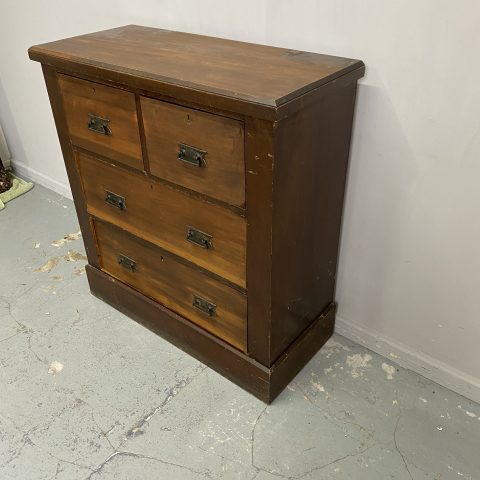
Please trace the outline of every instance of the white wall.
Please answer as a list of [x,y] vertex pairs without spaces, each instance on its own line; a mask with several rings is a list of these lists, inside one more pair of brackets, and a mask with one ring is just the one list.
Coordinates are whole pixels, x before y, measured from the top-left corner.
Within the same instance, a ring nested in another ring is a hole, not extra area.
[[363,59],[369,69],[360,86],[349,179],[337,293],[339,303],[338,330],[395,359],[469,396],[480,401],[480,223],[479,219],[480,193],[476,179],[480,177],[480,30],[478,24],[480,5],[477,0],[402,2],[398,0],[300,0],[184,1],[135,0],[71,1],[3,0],[0,9],[0,117],[18,169],[63,193],[69,190],[39,64],[28,61],[27,48],[33,44],[129,23],[148,25]]

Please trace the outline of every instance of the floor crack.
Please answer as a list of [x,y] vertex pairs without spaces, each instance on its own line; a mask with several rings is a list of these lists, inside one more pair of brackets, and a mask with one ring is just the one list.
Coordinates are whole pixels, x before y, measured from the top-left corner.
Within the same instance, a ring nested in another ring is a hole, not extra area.
[[261,411],[258,415],[253,425],[251,435],[251,465],[256,471],[256,475],[253,477],[256,478],[260,472],[264,472],[277,477],[282,478],[289,479],[290,477],[279,473],[262,468],[255,464],[255,439],[256,429],[263,415],[267,412],[268,406],[267,404]]
[[395,448],[401,457],[404,464],[405,468],[409,475],[411,479],[412,480],[413,480],[413,477],[408,465],[406,458],[402,451],[400,449],[398,445],[397,438],[397,432],[399,423],[402,415],[402,411],[398,399],[398,394],[396,399],[398,407],[399,413],[399,414],[397,418],[393,434],[393,437]]
[[134,438],[144,433],[144,429],[153,417],[163,410],[165,406],[185,388],[189,385],[209,367],[202,365],[200,371],[193,376],[186,379],[183,379],[167,390],[166,395],[162,402],[146,415],[139,420],[132,428],[128,430],[125,436],[125,440],[121,443],[120,447],[129,439]]
[[327,464],[312,468],[312,469],[305,472],[298,476],[289,477],[293,480],[299,480],[312,473],[317,472],[326,468],[333,465],[337,464],[346,459],[356,457],[365,453],[377,444],[373,444],[368,447],[358,452],[354,453],[353,452],[345,455],[327,463]]
[[151,460],[167,465],[172,466],[190,471],[192,473],[202,475],[208,478],[212,478],[212,473],[207,470],[202,471],[194,469],[190,467],[172,462],[160,459],[156,457],[140,454],[123,450],[115,450],[109,457],[100,464],[97,468],[93,470],[85,480],[91,480],[93,476],[100,473],[106,465],[110,462],[115,458],[120,456]]

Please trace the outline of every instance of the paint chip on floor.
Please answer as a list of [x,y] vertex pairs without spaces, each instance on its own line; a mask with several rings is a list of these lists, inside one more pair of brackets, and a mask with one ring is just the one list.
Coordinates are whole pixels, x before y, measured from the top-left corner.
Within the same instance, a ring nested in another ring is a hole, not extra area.
[[48,260],[45,264],[35,270],[35,272],[48,273],[57,266],[59,262],[59,258],[57,257],[52,257],[52,258]]
[[78,252],[71,250],[70,249],[64,257],[65,260],[69,262],[81,261],[82,260],[87,260],[87,257],[84,255]]
[[387,378],[388,380],[392,380],[394,375],[396,371],[395,367],[386,363],[382,363],[382,370],[387,374]]
[[50,365],[48,370],[48,374],[57,374],[61,372],[63,370],[64,366],[63,364],[57,361],[53,361]]
[[85,267],[80,267],[82,268],[78,268],[74,270],[73,274],[77,276],[81,276],[81,275],[85,274]]
[[55,247],[59,247],[65,244],[78,239],[81,237],[81,231],[79,230],[76,232],[65,235],[63,238],[54,241],[50,244]]
[[323,385],[317,382],[312,381],[311,383],[313,387],[315,387],[318,391],[323,392],[325,392],[325,389]]
[[355,355],[348,356],[346,360],[347,365],[351,368],[351,375],[354,379],[364,375],[361,369],[370,367],[369,363],[372,359],[372,356],[369,354],[360,355],[362,354],[353,354]]

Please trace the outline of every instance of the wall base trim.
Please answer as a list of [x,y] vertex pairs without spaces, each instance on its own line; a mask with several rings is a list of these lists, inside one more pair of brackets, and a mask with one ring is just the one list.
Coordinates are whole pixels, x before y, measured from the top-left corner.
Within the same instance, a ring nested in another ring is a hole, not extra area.
[[352,323],[336,315],[335,332],[387,358],[392,362],[417,373],[480,404],[480,380],[436,359],[385,336],[373,330],[367,330]]
[[69,199],[72,199],[72,195],[71,190],[68,184],[61,183],[48,176],[43,174],[21,162],[15,161],[12,166],[14,173],[23,178],[25,178],[41,185]]

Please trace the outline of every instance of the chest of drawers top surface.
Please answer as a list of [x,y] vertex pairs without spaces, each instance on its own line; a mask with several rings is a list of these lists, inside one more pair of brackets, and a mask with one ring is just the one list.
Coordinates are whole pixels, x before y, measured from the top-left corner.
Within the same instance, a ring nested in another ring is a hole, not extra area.
[[342,212],[357,82],[364,72],[362,61],[132,25],[30,47],[29,58],[41,62],[88,258],[87,275],[92,293],[192,354],[265,401],[272,401],[333,333],[335,309],[334,292]]
[[248,43],[199,35],[130,25],[113,29],[52,42],[32,47],[29,51],[31,59],[49,63],[55,66],[78,69],[83,66],[85,72],[93,72],[98,69],[104,69],[117,74],[120,80],[133,75],[150,81],[186,87],[267,106],[278,106],[310,90],[364,65],[361,61],[300,51]]

